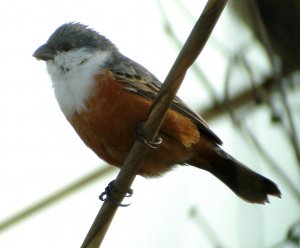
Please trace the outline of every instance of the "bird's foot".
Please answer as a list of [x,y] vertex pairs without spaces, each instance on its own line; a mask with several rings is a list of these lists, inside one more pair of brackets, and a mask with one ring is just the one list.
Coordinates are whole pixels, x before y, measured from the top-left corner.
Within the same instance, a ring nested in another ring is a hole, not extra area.
[[[123,192],[115,188],[114,184],[115,180],[114,180],[112,181],[111,181],[105,189],[105,190],[99,197],[100,200],[103,201],[110,200],[113,204],[118,206],[121,207],[126,207],[132,204],[128,203],[130,204],[123,204],[119,201],[114,198],[113,195],[115,193],[121,193]],[[133,190],[131,189],[129,189],[126,193],[125,197],[131,197],[133,194]]]
[[145,138],[144,131],[144,123],[142,122],[138,124],[138,127],[136,133],[136,138],[152,149],[157,149],[162,142],[164,140],[159,136],[158,135],[154,141],[150,141]]

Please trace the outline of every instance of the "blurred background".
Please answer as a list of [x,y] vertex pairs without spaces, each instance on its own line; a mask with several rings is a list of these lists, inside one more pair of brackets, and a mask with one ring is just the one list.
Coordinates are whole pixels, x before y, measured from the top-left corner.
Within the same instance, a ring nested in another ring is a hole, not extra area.
[[[244,1],[230,0],[197,62],[188,73],[178,95],[205,118],[213,130],[223,141],[225,150],[250,167],[276,182],[281,190],[283,199],[270,198],[270,203],[262,206],[244,203],[219,181],[204,171],[187,167],[179,167],[161,178],[148,180],[138,176],[133,185],[134,193],[131,207],[119,209],[101,247],[172,247],[176,248],[189,247],[247,247],[251,248],[270,247],[300,247],[300,73],[300,2],[296,0],[268,0]],[[107,184],[116,177],[118,170],[108,166],[84,145],[65,119],[56,102],[44,63],[33,59],[32,54],[36,48],[45,42],[55,29],[65,22],[77,21],[88,25],[113,41],[124,54],[146,67],[163,81],[204,6],[206,1],[185,0],[143,1],[139,0],[117,1],[88,0],[84,1],[56,0],[47,3],[35,0],[14,0],[1,2],[1,80],[0,103],[1,110],[0,147],[0,191],[1,195],[0,214],[0,247],[79,247],[83,240],[102,203],[97,199]]]

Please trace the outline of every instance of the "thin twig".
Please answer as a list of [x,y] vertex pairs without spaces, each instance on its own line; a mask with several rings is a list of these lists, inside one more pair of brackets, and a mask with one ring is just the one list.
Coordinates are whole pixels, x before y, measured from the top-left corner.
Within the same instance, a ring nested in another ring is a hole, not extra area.
[[300,231],[299,233],[300,227],[300,219],[298,219],[291,225],[287,231],[286,235],[284,239],[275,244],[268,248],[274,248],[291,247],[299,247],[300,245]]
[[217,232],[212,226],[204,217],[198,209],[194,207],[193,206],[190,210],[190,216],[199,226],[203,232],[204,236],[209,240],[212,245],[212,247],[219,248],[225,247],[222,243],[220,237],[219,237]]
[[264,45],[267,52],[267,55],[274,71],[274,75],[278,73],[278,68],[274,54],[275,54],[273,48],[269,39],[268,32],[262,20],[256,1],[248,0],[244,0],[246,1],[248,6],[248,10],[252,19],[254,23],[255,32],[261,40]]
[[[246,89],[228,99],[228,103],[223,100],[220,104],[220,106],[209,106],[204,109],[199,109],[198,111],[204,119],[208,121],[220,117],[225,114],[228,114],[228,110],[225,106],[227,104],[233,109],[237,111],[240,109],[247,107],[245,106],[250,106],[254,107],[256,103],[253,97],[253,91],[250,89]],[[271,91],[271,90],[277,83],[274,78],[275,77],[268,77],[263,80],[258,86],[257,84],[257,90],[263,92],[263,91],[267,92]]]
[[289,130],[288,135],[291,143],[294,150],[296,159],[297,159],[299,168],[300,168],[300,147],[298,139],[298,135],[297,130],[295,124],[294,117],[293,119],[291,108],[288,102],[287,95],[285,91],[285,87],[282,84],[285,82],[280,82],[280,90],[279,88],[282,103],[285,111],[286,112],[287,120],[289,126]]
[[263,147],[255,136],[252,132],[247,126],[248,125],[244,124],[240,127],[245,131],[252,142],[254,146],[261,156],[267,163],[268,167],[273,171],[273,173],[277,175],[277,177],[281,179],[289,190],[294,196],[296,200],[300,203],[300,193],[298,189],[292,182],[286,174],[281,168],[273,159]]
[[289,127],[289,137],[293,147],[296,157],[299,167],[300,165],[300,146],[298,141],[298,137],[294,122],[285,92],[285,90],[282,82],[283,78],[279,69],[278,63],[274,56],[275,53],[270,41],[267,30],[261,18],[256,1],[248,0],[249,8],[251,12],[253,20],[255,23],[256,30],[263,43],[264,44],[270,61],[272,66],[273,75],[276,77],[283,106],[286,113]]
[[[224,101],[230,115],[232,121],[234,125],[240,128],[243,127],[243,130],[247,133],[255,147],[265,161],[267,161],[267,164],[276,175],[286,184],[289,189],[294,195],[296,199],[300,202],[300,193],[290,180],[288,176],[282,171],[280,167],[269,155],[266,151],[261,145],[255,136],[245,124],[241,126],[242,122],[237,117],[235,113],[236,113],[229,103],[229,85],[230,79],[229,81],[231,71],[233,66],[236,63],[231,63],[230,62],[226,75],[225,79],[224,96]],[[245,63],[242,63],[246,70],[251,80],[255,80],[251,77],[251,72]],[[252,92],[254,87],[256,92],[260,88],[253,83],[251,84],[252,88],[251,90]],[[277,85],[277,81],[275,77],[274,83]],[[236,60],[237,59],[233,58],[235,62]]]
[[[227,47],[226,47],[224,43],[220,41],[213,35],[210,38],[210,42],[212,45],[214,47],[226,57],[228,57],[231,53],[230,49]],[[173,2],[179,7],[177,8],[181,10],[179,11],[187,18],[194,23],[196,20],[196,19],[188,9],[184,3],[180,0],[177,0]]]
[[75,191],[81,189],[94,181],[107,175],[108,173],[113,171],[113,166],[105,166],[107,167],[97,169],[93,171],[81,178],[73,182],[56,192],[44,198],[28,207],[13,215],[0,222],[0,232],[7,230],[7,229],[31,216],[55,203],[68,195],[72,194]]
[[[154,140],[163,121],[163,118],[173,99],[182,81],[187,70],[199,55],[211,33],[221,13],[227,2],[226,0],[209,0],[206,5],[200,17],[194,27],[189,37],[165,80],[165,81],[156,99],[153,103],[153,107],[148,119],[145,123],[144,128],[144,134],[146,139],[150,141]],[[149,147],[136,140],[113,186],[123,192],[114,194],[114,199],[119,202],[123,200],[140,168],[141,164],[147,153]],[[100,246],[118,207],[107,199],[103,204],[81,247],[96,248]]]
[[[204,88],[206,89],[212,100],[214,105],[218,105],[219,101],[218,99],[219,99],[215,89],[214,88],[208,78],[200,67],[199,67],[196,63],[192,65],[191,69],[196,76],[199,80],[200,83],[203,84]],[[164,29],[166,33],[170,38],[170,39],[175,45],[179,50],[182,46],[182,44],[178,37],[177,37],[167,16],[162,5],[161,4],[160,0],[157,0],[159,10],[160,10],[164,25]],[[194,22],[196,21],[193,17],[192,21]],[[187,9],[184,10],[187,11]]]

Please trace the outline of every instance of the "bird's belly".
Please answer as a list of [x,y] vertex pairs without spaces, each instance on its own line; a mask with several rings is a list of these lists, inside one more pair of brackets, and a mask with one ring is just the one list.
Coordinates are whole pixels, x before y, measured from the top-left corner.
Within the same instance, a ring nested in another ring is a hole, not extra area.
[[[75,113],[69,121],[86,145],[92,149],[100,158],[113,165],[120,167],[124,161],[134,142],[136,135],[136,131],[139,123],[144,122],[148,116],[151,104],[150,100],[137,94],[123,90],[121,83],[102,79],[101,83],[93,96],[86,104],[86,110],[79,113]],[[141,168],[140,174],[147,176],[158,176],[169,170],[175,164],[182,163],[191,157],[191,152],[190,146],[199,139],[199,133],[195,125],[189,119],[169,109],[159,134],[163,139],[163,143],[156,149],[150,150]]]

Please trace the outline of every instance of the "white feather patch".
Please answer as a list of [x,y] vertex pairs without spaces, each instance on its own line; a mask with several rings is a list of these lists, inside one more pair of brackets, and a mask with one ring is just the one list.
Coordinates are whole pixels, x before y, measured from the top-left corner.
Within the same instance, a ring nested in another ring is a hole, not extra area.
[[95,84],[94,80],[94,76],[100,73],[105,63],[109,57],[110,53],[109,51],[106,52],[100,51],[96,53],[92,53],[83,48],[73,51],[65,52],[61,52],[55,56],[54,61],[46,61],[48,73],[50,74],[56,98],[62,111],[68,119],[70,117],[76,112],[80,112],[85,110],[85,103],[91,95],[93,86]]

